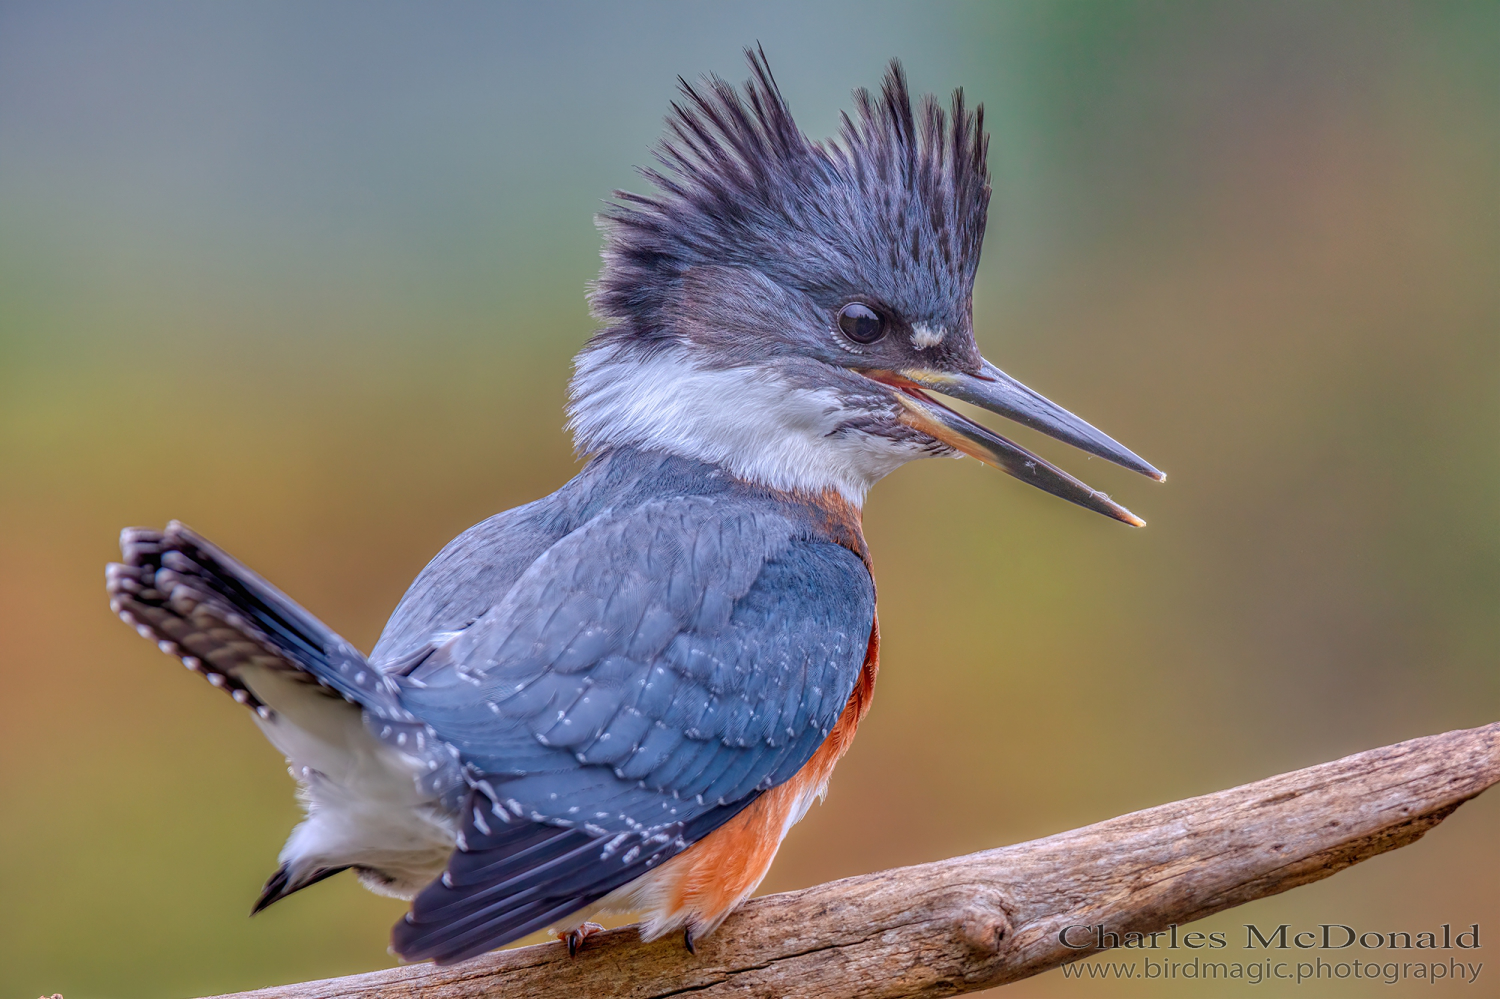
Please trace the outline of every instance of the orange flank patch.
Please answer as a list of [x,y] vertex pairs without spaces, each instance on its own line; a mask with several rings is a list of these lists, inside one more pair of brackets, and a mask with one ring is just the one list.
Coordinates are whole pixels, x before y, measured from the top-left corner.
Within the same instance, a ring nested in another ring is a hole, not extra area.
[[862,518],[860,510],[835,490],[826,490],[819,494],[804,497],[804,501],[822,513],[822,526],[831,540],[849,549],[859,556],[873,576],[874,572],[869,550],[862,531]]
[[835,489],[826,489],[818,492],[770,490],[770,493],[790,505],[802,508],[809,516],[810,524],[821,539],[846,547],[860,557],[873,577],[874,571],[868,547],[862,532],[862,515],[860,509]]
[[871,704],[878,666],[878,620],[873,624],[863,668],[854,690],[833,729],[814,755],[791,779],[767,791],[735,817],[632,886],[629,894],[637,909],[647,914],[641,935],[649,940],[686,925],[696,939],[708,934],[756,889],[767,873],[786,833],[824,793],[834,768],[852,742],[858,726]]

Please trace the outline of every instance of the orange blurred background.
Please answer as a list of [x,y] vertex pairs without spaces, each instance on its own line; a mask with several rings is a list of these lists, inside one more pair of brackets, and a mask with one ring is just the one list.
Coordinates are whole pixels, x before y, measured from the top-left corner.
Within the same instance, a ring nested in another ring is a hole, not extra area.
[[[1500,8],[1492,3],[1370,3],[603,4],[528,5],[6,3],[0,22],[0,801],[0,995],[198,996],[388,966],[387,930],[403,908],[338,877],[249,920],[245,915],[298,813],[284,766],[238,707],[135,636],[107,611],[102,577],[120,527],[181,518],[239,556],[366,650],[424,561],[475,520],[553,490],[576,470],[560,412],[571,356],[592,330],[582,293],[598,262],[592,215],[611,187],[635,187],[679,74],[745,76],[739,48],[759,40],[805,130],[829,135],[852,86],[873,86],[894,54],[923,91],[962,86],[988,109],[995,192],[975,320],[985,355],[1171,473],[1165,486],[1016,433],[1151,521],[1133,532],[966,461],[909,465],[873,492],[865,520],[880,579],[883,667],[875,708],[822,805],[788,838],[766,892],[1010,843],[1418,735],[1500,720],[1500,336],[1496,183],[1500,175]],[[1500,935],[1500,796],[1468,804],[1420,843],[1313,886],[1213,917],[1201,929],[1329,922],[1416,932],[1445,922]],[[1255,995],[1235,984],[1067,982],[1055,971],[1009,989],[1014,996]],[[1482,994],[1476,987],[1325,981],[1296,995]]]

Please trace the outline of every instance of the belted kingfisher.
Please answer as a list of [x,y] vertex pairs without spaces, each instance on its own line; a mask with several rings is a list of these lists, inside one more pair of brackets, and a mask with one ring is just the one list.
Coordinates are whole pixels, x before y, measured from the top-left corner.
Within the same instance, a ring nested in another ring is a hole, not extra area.
[[900,64],[893,62],[878,96],[861,89],[836,141],[812,142],[796,127],[761,51],[750,51],[751,78],[740,91],[716,77],[683,88],[649,178],[657,194],[619,194],[603,214],[603,268],[590,300],[604,326],[578,354],[567,413],[584,469],[555,493],[485,520],[449,543],[415,579],[367,657],[265,580],[181,524],[122,532],[123,562],[107,567],[111,607],[129,624],[239,701],[289,762],[306,808],[254,910],[351,867],[369,888],[413,902],[393,931],[393,950],[407,960],[461,961],[551,925],[564,928],[575,946],[594,911],[642,912],[645,939],[680,930],[690,950],[759,886],[787,832],[821,795],[871,703],[879,655],[875,589],[860,507],[872,484],[913,458],[970,455],[1048,492],[1134,526],[1144,523],[1106,496],[932,398],[928,390],[992,411],[1160,481],[1165,476],[1132,452],[982,359],[972,334],[971,299],[990,193],[982,107],[971,112],[957,91],[946,114],[929,95],[914,109]]

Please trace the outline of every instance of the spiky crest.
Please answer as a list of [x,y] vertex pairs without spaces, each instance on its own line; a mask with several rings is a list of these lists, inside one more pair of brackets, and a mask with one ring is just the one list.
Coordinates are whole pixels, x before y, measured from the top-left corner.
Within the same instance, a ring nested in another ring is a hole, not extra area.
[[716,76],[694,86],[679,78],[682,97],[667,120],[668,135],[655,153],[660,168],[641,170],[659,191],[650,197],[621,191],[600,218],[606,237],[603,269],[590,299],[598,316],[616,324],[612,334],[651,339],[667,335],[661,312],[677,279],[691,266],[710,264],[753,268],[780,284],[824,300],[864,291],[883,295],[896,306],[915,296],[956,304],[966,302],[978,263],[990,191],[982,105],[969,112],[958,89],[947,114],[929,94],[914,112],[903,68],[893,59],[878,97],[863,89],[855,92],[855,117],[844,114],[838,140],[812,142],[798,129],[761,50],[746,50],[752,74],[741,92]]

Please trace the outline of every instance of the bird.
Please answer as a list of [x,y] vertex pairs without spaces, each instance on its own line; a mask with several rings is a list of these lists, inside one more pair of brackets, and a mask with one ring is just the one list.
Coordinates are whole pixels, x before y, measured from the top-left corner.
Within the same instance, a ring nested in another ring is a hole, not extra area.
[[797,126],[761,48],[746,49],[751,75],[739,88],[714,75],[679,87],[644,195],[617,191],[601,214],[602,268],[589,297],[600,326],[576,356],[566,413],[583,468],[552,494],[486,519],[450,541],[414,579],[368,656],[249,568],[181,523],[122,531],[122,560],[106,568],[111,609],[142,635],[234,697],[288,762],[307,814],[289,836],[253,912],[350,868],[369,889],[411,902],[392,932],[391,950],[405,961],[461,962],[551,926],[576,951],[606,911],[640,913],[643,939],[679,933],[690,952],[758,888],[788,831],[821,796],[871,704],[880,659],[875,580],[860,515],[869,488],[912,459],[970,456],[1065,500],[1135,527],[1145,523],[1115,501],[937,398],[976,406],[1159,481],[1165,475],[1127,448],[983,359],[973,334],[972,297],[991,193],[983,106],[912,97],[902,65],[893,59],[877,94],[860,88],[833,139],[812,141]]

